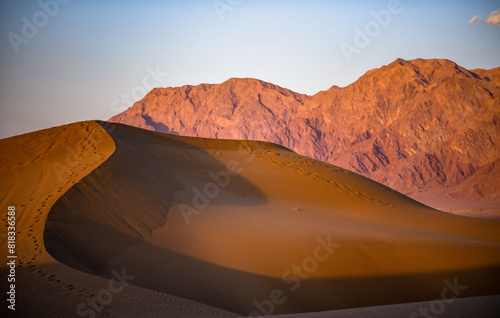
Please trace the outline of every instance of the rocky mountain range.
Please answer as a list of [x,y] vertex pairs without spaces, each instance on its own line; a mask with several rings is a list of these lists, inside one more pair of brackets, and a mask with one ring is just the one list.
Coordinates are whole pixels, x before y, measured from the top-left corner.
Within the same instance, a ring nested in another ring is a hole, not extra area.
[[263,140],[282,145],[300,154],[330,163],[351,170],[409,195],[424,191],[440,196],[500,202],[500,68],[489,70],[468,70],[449,60],[435,59],[418,59],[409,61],[398,59],[390,64],[368,72],[348,87],[334,87],[311,96],[298,93],[260,80],[247,78],[232,78],[221,84],[188,85],[180,87],[156,88],[124,112],[113,117],[109,120],[160,132],[211,138]]

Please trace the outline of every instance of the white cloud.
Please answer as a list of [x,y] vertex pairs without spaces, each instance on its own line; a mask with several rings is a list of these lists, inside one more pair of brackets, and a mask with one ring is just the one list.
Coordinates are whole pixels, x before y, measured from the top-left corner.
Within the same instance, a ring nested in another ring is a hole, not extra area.
[[496,10],[490,13],[485,22],[485,24],[500,26],[500,9],[498,10]]
[[477,15],[473,17],[469,20],[469,24],[478,23],[482,23],[482,24],[499,26],[500,28],[500,9],[494,11],[490,13],[486,19],[487,20],[483,20],[481,16]]
[[469,24],[476,23],[481,23],[482,21],[482,19],[480,15],[478,15],[474,16],[474,17],[470,19]]

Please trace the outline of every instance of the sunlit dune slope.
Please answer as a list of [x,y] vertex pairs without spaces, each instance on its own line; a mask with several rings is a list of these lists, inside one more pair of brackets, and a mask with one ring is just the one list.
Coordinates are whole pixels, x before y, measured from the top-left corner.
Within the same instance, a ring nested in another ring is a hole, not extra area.
[[65,193],[52,207],[45,227],[45,243],[52,256],[71,267],[108,278],[111,270],[124,267],[136,276],[133,285],[182,297],[243,315],[265,311],[265,307],[272,299],[272,313],[292,313],[378,305],[427,300],[440,297],[447,281],[467,287],[460,290],[459,297],[500,294],[500,222],[469,218],[443,213],[420,204],[384,186],[343,169],[298,155],[283,147],[263,142],[207,139],[169,135],[116,124],[110,134],[117,148],[108,159]]

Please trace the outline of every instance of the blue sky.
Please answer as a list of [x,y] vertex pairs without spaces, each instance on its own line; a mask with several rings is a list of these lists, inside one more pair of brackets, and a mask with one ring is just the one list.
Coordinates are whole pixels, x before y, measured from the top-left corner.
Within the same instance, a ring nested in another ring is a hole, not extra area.
[[[469,20],[476,15],[486,18],[488,14],[500,8],[500,1],[472,1],[418,0],[384,1],[209,0],[185,1],[120,1],[74,0],[58,6],[58,11],[48,16],[38,1],[3,0],[0,5],[0,138],[82,120],[107,119],[130,105],[123,96],[131,96],[138,100],[151,85],[166,87],[205,83],[220,83],[232,77],[253,77],[288,88],[300,93],[312,94],[335,85],[345,86],[353,82],[368,70],[386,65],[397,58],[444,58],[452,60],[467,68],[492,68],[500,66],[500,27],[481,23],[468,24]],[[367,27],[371,35],[361,49],[354,40],[358,30],[365,32]],[[38,23],[37,34],[27,33],[31,38],[24,37],[22,31],[26,21]],[[346,57],[341,48],[342,43],[355,47],[357,52]],[[389,12],[390,22],[385,15],[384,26],[371,13]],[[148,75],[152,69],[160,69],[162,76],[157,80]],[[24,42],[11,45],[12,34],[25,38]],[[53,0],[41,0],[53,11]],[[387,7],[396,8],[392,14]]]

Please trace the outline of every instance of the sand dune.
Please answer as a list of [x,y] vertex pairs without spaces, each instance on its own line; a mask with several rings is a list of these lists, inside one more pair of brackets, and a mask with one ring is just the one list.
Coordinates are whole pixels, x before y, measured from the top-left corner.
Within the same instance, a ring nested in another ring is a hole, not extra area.
[[[103,129],[108,123],[84,122],[2,140],[1,175],[8,183],[2,186],[2,206],[16,205],[18,212],[18,252],[23,264],[18,270],[19,285],[27,286],[19,295],[19,306],[29,317],[41,312],[54,316],[90,316],[89,312],[111,317],[225,317],[254,314],[298,314],[345,309],[339,312],[317,313],[310,316],[351,314],[404,316],[417,309],[416,304],[392,306],[397,304],[445,298],[487,296],[442,303],[450,307],[473,303],[490,313],[497,298],[485,295],[500,294],[500,222],[452,215],[434,210],[368,179],[328,164],[300,156],[280,146],[263,142],[204,139],[161,134],[119,124]],[[99,311],[93,308],[87,301],[97,296],[106,304]],[[117,275],[126,278],[127,287],[116,283]],[[97,132],[86,138],[80,131]],[[70,170],[61,169],[55,162],[65,164]],[[447,308],[442,317],[457,311]],[[392,305],[362,309],[346,308]],[[75,155],[76,160],[67,159],[69,154]],[[111,301],[103,295],[112,295]]]
[[[47,215],[51,207],[64,193],[107,159],[115,150],[115,145],[111,137],[95,122],[82,122],[58,127],[0,140],[0,167],[1,207],[16,206],[16,216],[17,238],[16,251],[18,258],[16,269],[16,312],[9,310],[3,305],[0,310],[4,316],[11,317],[91,317],[84,312],[91,307],[87,303],[109,287],[109,280],[93,275],[86,274],[65,265],[55,259],[47,252],[44,240],[44,232]],[[165,294],[129,285],[112,299],[112,303],[93,312],[99,317],[157,317],[159,312],[171,317],[231,317],[235,315],[201,304]],[[5,255],[7,244],[4,227],[2,226],[1,254]],[[3,261],[0,270],[3,285],[8,269]],[[82,303],[86,306],[79,312],[78,307]],[[6,222],[5,213],[1,221]]]

